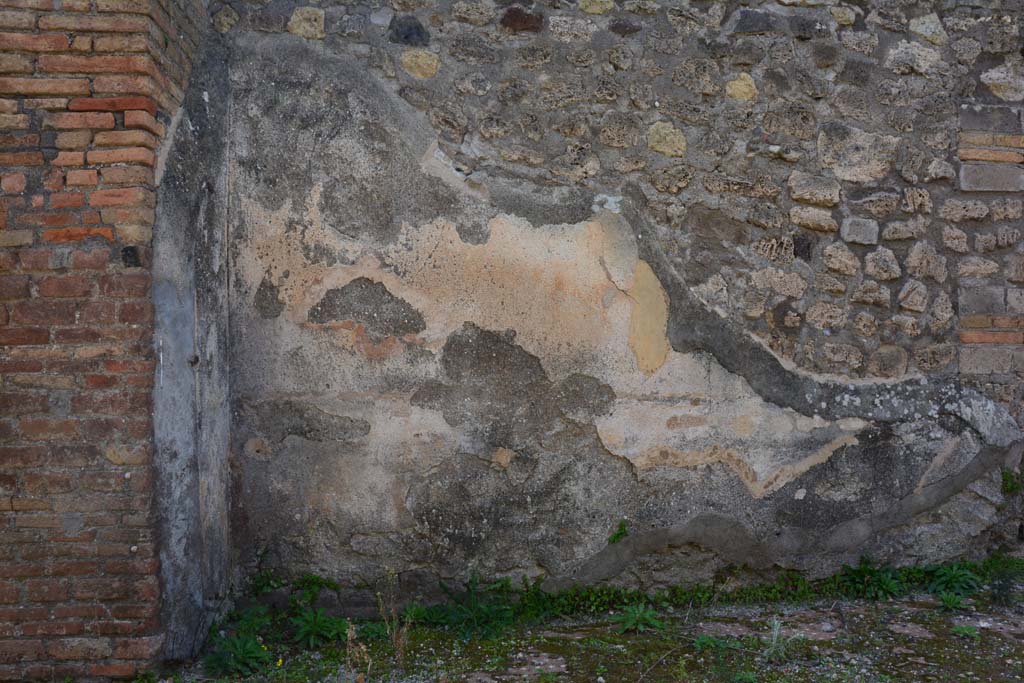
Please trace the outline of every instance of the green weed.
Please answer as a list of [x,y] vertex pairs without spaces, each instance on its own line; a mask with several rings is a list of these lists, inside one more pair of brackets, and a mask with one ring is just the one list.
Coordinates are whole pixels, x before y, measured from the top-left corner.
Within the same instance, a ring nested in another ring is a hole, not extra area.
[[641,632],[649,630],[660,630],[664,628],[664,623],[658,619],[658,613],[647,605],[642,603],[638,603],[624,608],[620,613],[612,616],[611,621],[619,624],[618,633],[624,633],[628,631]]
[[944,593],[950,593],[960,596],[966,596],[978,590],[981,585],[981,577],[972,570],[977,567],[972,563],[956,563],[951,565],[934,567],[929,569],[932,577],[927,589],[933,594],[940,595]]
[[889,600],[906,592],[897,572],[888,566],[875,566],[869,558],[863,556],[857,566],[853,567],[847,565],[843,566],[840,576],[844,592],[851,597],[872,600]]
[[608,538],[608,544],[615,544],[628,536],[629,532],[626,520],[622,519],[618,524],[617,528]]
[[949,612],[964,609],[963,599],[961,596],[955,593],[943,592],[938,596],[940,601],[940,610]]
[[979,630],[975,627],[967,625],[958,625],[951,628],[951,633],[958,637],[975,640],[980,640],[980,635]]
[[290,621],[295,627],[295,641],[299,644],[310,649],[342,639],[347,632],[349,624],[346,619],[328,616],[321,608],[306,608]]
[[243,633],[221,638],[214,645],[214,649],[205,657],[204,664],[209,672],[216,676],[234,675],[239,676],[250,676],[258,673],[270,664],[272,658],[266,647],[254,635]]

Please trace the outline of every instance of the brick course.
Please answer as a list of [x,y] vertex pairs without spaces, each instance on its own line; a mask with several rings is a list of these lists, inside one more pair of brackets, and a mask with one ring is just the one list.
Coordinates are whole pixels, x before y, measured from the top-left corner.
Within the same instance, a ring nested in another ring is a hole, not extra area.
[[198,2],[115,0],[59,4],[49,0],[0,0],[0,277],[0,558],[0,681],[46,679],[101,680],[130,677],[156,657],[160,650],[158,560],[150,515],[153,478],[151,472],[152,305],[149,299],[149,229],[153,220],[155,151],[168,117],[180,100],[200,34],[194,21],[205,12]]

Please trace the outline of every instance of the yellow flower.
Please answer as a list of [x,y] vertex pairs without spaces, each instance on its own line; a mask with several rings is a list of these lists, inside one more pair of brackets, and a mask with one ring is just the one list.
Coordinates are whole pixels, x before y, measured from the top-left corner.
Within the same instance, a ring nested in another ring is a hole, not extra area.
[[268,649],[266,645],[261,645],[262,650],[266,651]]
[[277,666],[280,667],[281,667],[283,663],[283,659],[281,658],[280,657],[277,661]]

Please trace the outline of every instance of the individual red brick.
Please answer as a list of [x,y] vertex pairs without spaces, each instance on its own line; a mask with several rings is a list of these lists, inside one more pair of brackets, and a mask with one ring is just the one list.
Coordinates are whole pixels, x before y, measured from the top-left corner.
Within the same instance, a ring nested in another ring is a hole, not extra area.
[[121,274],[104,276],[100,281],[101,293],[105,296],[125,298],[139,298],[144,297],[148,294],[150,279],[148,274],[138,273],[140,274]]
[[35,15],[31,12],[25,11],[5,10],[0,12],[0,27],[6,28],[25,29],[33,29],[35,25]]
[[100,172],[102,181],[105,186],[110,185],[130,184],[135,185],[154,185],[154,178],[152,168],[143,166],[114,166],[102,168]]
[[26,186],[26,177],[24,173],[9,173],[0,177],[0,190],[6,193],[17,194],[23,192]]
[[119,97],[75,98],[70,101],[68,107],[69,111],[114,111],[143,110],[148,112],[151,116],[155,116],[157,111],[156,103],[151,98],[139,96]]
[[148,36],[136,34],[126,35],[108,34],[110,35],[98,36],[95,42],[95,52],[116,52],[123,53],[127,52],[142,53],[150,52],[151,46]]
[[67,112],[47,114],[43,119],[44,127],[60,129],[113,129],[115,126],[114,115],[108,112]]
[[61,660],[92,660],[108,658],[111,654],[111,642],[105,638],[68,638],[49,640],[46,644],[46,651],[49,656]]
[[37,151],[27,151],[23,152],[0,152],[0,167],[37,166],[44,164],[42,153]]
[[22,214],[17,218],[21,223],[36,226],[45,226],[52,227],[65,226],[81,222],[79,214],[72,211],[50,211],[46,212],[31,212]]
[[140,669],[138,665],[127,662],[118,663],[113,662],[90,664],[87,670],[91,676],[97,676],[113,678],[130,678],[138,673]]
[[111,223],[117,225],[129,224],[130,225],[152,225],[155,220],[155,213],[153,208],[143,207],[107,207],[101,209],[102,220],[106,223]]
[[80,16],[51,14],[41,16],[38,22],[38,27],[42,30],[129,33],[143,33],[148,31],[149,21],[146,17],[138,16],[100,16],[94,15]]
[[88,78],[48,78],[44,79],[38,78],[29,78],[7,77],[0,79],[0,94],[6,94],[28,96],[65,95],[85,95],[89,94],[91,86]]
[[122,147],[141,146],[155,149],[158,145],[158,141],[155,136],[144,130],[139,129],[135,130],[113,131],[107,131],[96,134],[93,141],[94,145],[100,147]]
[[103,364],[105,371],[113,373],[153,373],[157,364],[152,360],[106,360]]
[[118,314],[118,321],[127,324],[138,324],[152,322],[153,318],[153,309],[152,304],[147,301],[139,302],[126,302],[121,305]]
[[99,181],[99,174],[93,169],[71,169],[68,173],[66,180],[67,184],[82,187],[88,187],[95,186]]
[[89,164],[128,163],[144,164],[150,166],[155,164],[155,155],[151,150],[144,147],[129,147],[127,148],[118,148],[91,150],[87,152],[87,160]]
[[79,192],[63,192],[50,194],[50,209],[79,208],[84,206],[84,195]]
[[97,190],[90,193],[89,200],[90,207],[139,206],[155,206],[155,196],[152,191],[136,187],[128,188]]
[[152,97],[158,100],[165,99],[167,95],[166,89],[160,85],[149,75],[98,75],[93,78],[93,86],[94,92],[104,95],[136,95]]
[[37,67],[44,72],[63,73],[147,73],[154,69],[152,62],[148,57],[132,56],[44,55],[37,59]]
[[93,278],[82,275],[46,276],[37,282],[37,290],[40,297],[61,298],[86,297],[90,295],[94,282]]
[[8,663],[38,660],[44,653],[43,640],[32,640],[20,639],[18,640],[0,640],[0,663]]
[[1024,343],[1024,332],[1001,331],[963,330],[960,333],[960,339],[962,343],[979,344],[1020,344]]
[[44,241],[55,243],[63,243],[81,241],[94,237],[104,239],[108,241],[113,241],[114,237],[112,228],[104,227],[69,227],[67,228],[48,230],[44,231],[42,237]]
[[0,301],[7,301],[26,298],[30,297],[30,279],[26,276],[0,276]]
[[0,53],[0,72],[7,73],[33,73],[33,60],[29,57],[21,55]]
[[49,452],[45,447],[37,446],[5,446],[0,448],[0,462],[3,462],[6,468],[15,468],[36,467],[43,463]]
[[992,318],[992,327],[1007,329],[1024,329],[1024,318],[1019,317],[1001,316],[996,316]]
[[55,166],[81,166],[85,164],[85,153],[80,151],[60,151],[51,162]]
[[67,97],[40,97],[38,98],[31,98],[23,100],[23,108],[28,109],[59,110],[65,110],[68,102]]
[[985,149],[971,148],[960,148],[958,152],[959,159],[967,161],[984,161],[1000,163],[1017,164],[1024,162],[1024,154],[1016,151],[1006,150]]
[[25,586],[28,599],[33,602],[54,602],[67,600],[69,594],[68,587],[65,581],[58,579],[36,579],[34,580],[26,581]]
[[85,325],[113,324],[117,318],[115,313],[116,305],[110,301],[91,301],[79,305],[78,323]]
[[29,622],[21,625],[21,631],[23,635],[28,637],[49,636],[73,636],[82,634],[85,631],[83,622],[49,621],[43,621],[39,622]]
[[64,35],[59,33],[44,34],[28,33],[0,32],[0,44],[6,50],[32,52],[57,52],[67,50],[69,46],[68,38]]
[[118,659],[137,660],[149,660],[158,655],[163,642],[163,636],[150,636],[150,637],[119,639],[115,641],[114,658]]
[[78,559],[67,561],[55,561],[50,564],[48,570],[48,574],[54,576],[79,576],[95,574],[99,572],[100,564],[94,560],[85,560]]
[[43,181],[43,188],[52,192],[61,191],[64,187],[64,173],[62,169],[58,168],[52,168],[44,172]]
[[69,267],[74,270],[104,270],[107,266],[111,257],[110,249],[102,248],[85,250],[75,250],[70,253],[69,263]]
[[72,131],[63,131],[57,134],[55,143],[58,149],[67,150],[78,150],[86,148],[90,144],[92,137],[92,130],[74,130]]
[[163,137],[165,131],[164,126],[157,121],[148,111],[125,111],[125,128],[141,128],[147,130],[155,135],[159,138]]
[[54,262],[55,252],[51,249],[23,249],[18,254],[20,269],[24,271],[51,270],[55,268]]
[[49,340],[49,330],[45,328],[0,328],[0,346],[5,345],[11,346],[18,345],[34,345],[47,344]]
[[74,325],[78,307],[73,301],[51,301],[44,299],[33,299],[26,301],[18,301],[10,306],[10,319],[15,323],[26,325]]
[[75,437],[78,431],[77,421],[66,419],[26,418],[22,418],[19,422],[19,428],[24,437],[30,440],[41,440],[64,439]]
[[[34,147],[39,145],[39,136],[35,133],[0,133],[0,148]],[[7,100],[0,100],[1,103]]]
[[22,392],[0,392],[0,414],[10,417],[44,412],[48,412],[48,401],[45,395]]

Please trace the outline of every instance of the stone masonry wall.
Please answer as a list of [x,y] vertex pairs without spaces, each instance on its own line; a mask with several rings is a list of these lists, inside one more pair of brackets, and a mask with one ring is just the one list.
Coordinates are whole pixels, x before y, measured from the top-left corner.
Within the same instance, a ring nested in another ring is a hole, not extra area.
[[[256,567],[331,575],[357,597],[388,566],[410,591],[436,592],[437,579],[496,574],[543,576],[551,587],[582,579],[649,587],[708,578],[725,566],[790,567],[822,575],[864,554],[895,562],[931,561],[1019,543],[1021,502],[1000,489],[1001,471],[1019,468],[1023,312],[1021,3],[797,0],[742,2],[404,0],[314,4],[278,0],[265,4],[213,2],[209,14],[228,47],[225,233],[230,245],[232,444],[231,535],[239,578]],[[634,532],[612,548],[605,540],[622,518]]]
[[[646,588],[708,579],[725,568],[826,574],[864,554],[892,562],[925,562],[1020,546],[1024,501],[1001,487],[1003,471],[1020,472],[1024,336],[1024,84],[1021,1],[797,0],[734,2],[432,0],[188,3],[129,0],[0,0],[0,680],[125,677],[155,657],[194,654],[227,589],[258,569],[327,575],[339,581],[343,610],[373,609],[367,588],[392,568],[409,595],[437,596],[438,580],[501,575],[541,577],[549,588],[601,581]],[[631,532],[613,546],[606,539],[623,519]]]
[[202,5],[171,0],[0,0],[0,571],[0,680],[98,680],[129,676],[156,657],[163,641],[159,619],[160,592],[153,510],[151,391],[154,383],[153,308],[150,298],[151,243],[159,143],[182,96],[198,41]]

